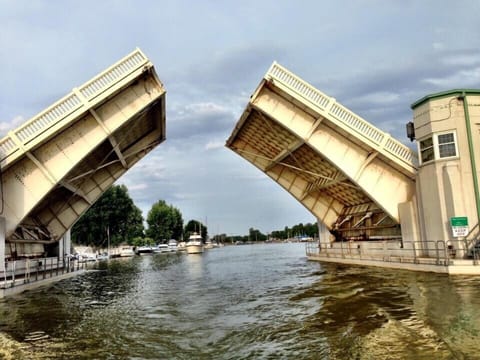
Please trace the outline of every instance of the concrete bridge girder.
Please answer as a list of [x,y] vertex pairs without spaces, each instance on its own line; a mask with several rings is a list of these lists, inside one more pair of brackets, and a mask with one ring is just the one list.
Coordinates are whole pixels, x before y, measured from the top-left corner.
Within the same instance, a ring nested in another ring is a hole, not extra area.
[[289,168],[284,166],[278,165],[266,173],[271,177],[271,178],[284,188],[314,214],[318,214],[317,218],[325,224],[334,224],[342,212],[344,205],[333,197],[319,191],[315,192],[312,191],[308,192],[308,187],[310,183],[297,172],[293,171]]
[[327,118],[319,123],[320,114],[313,116],[286,99],[267,88],[263,88],[254,100],[252,104],[257,110],[273,119],[288,129],[330,163],[361,188],[364,193],[399,223],[398,204],[405,201],[413,196],[415,187],[415,182],[399,172],[392,169],[390,165],[378,155],[377,151],[362,144],[329,123]]
[[[165,139],[165,91],[150,62],[140,51],[136,50],[132,53],[79,88],[75,88],[68,96],[53,105],[18,129],[10,132],[8,137],[0,141],[0,150],[7,149],[8,153],[2,153],[3,203],[3,215],[6,220],[6,241],[22,243],[27,235],[32,242],[35,234],[49,233],[41,242],[57,241],[99,197],[123,174],[144,156]],[[64,110],[69,106],[73,107],[71,111]],[[35,226],[38,231],[31,231]]]
[[[120,129],[131,121],[135,120],[134,115],[140,111],[145,105],[145,100],[136,94],[147,93],[144,83],[139,83],[98,107],[96,112],[103,121],[104,126],[100,126],[96,118],[89,113],[71,126],[53,137],[46,143],[38,147],[27,156],[9,168],[4,172],[5,210],[7,221],[7,238],[14,230],[17,224],[43,199],[50,193],[57,183],[61,186],[65,179],[74,175],[78,164],[94,151],[105,153],[101,156],[111,159],[115,154],[120,166],[112,165],[102,170],[102,175],[96,175],[100,180],[90,182],[93,188],[87,185],[86,192],[82,191],[87,200],[85,204],[77,203],[76,207],[68,206],[69,212],[63,211],[64,216],[55,215],[55,222],[47,224],[52,228],[52,234],[63,234],[84,211],[91,204],[117,179],[133,164],[133,158],[128,158],[131,164],[127,164],[123,155],[119,158],[123,148],[131,144],[127,141],[120,140],[116,151],[111,142],[112,134],[119,139],[124,137]],[[148,104],[155,101],[163,94],[160,90],[151,87]],[[9,194],[22,194],[26,195],[23,201],[10,201]],[[105,159],[100,159],[97,165],[103,165]],[[61,222],[62,217],[71,218]],[[47,200],[51,203],[52,199]]]
[[[256,166],[289,192],[318,218],[331,228],[336,221],[347,209],[359,204],[372,203],[367,197],[337,169],[333,167],[326,161],[318,156],[304,141],[299,147],[293,134],[287,132],[281,125],[266,117],[258,115],[255,111],[250,111],[251,120],[244,125],[244,131],[236,137],[234,148],[236,152]],[[280,146],[268,138],[276,135],[281,139],[283,144],[295,144],[295,146],[287,146],[288,151],[282,151]],[[266,139],[265,143],[260,145],[260,140],[252,138],[256,134],[261,138]],[[276,153],[280,156],[273,157],[271,153]],[[258,125],[264,128],[257,131]],[[295,147],[295,153],[290,152]],[[264,124],[270,122],[268,126]]]

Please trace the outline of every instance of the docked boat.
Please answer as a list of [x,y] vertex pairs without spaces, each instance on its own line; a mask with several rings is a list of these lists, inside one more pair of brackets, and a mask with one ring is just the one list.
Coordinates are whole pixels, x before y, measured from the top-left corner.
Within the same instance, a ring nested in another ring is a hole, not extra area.
[[169,251],[174,252],[176,252],[178,249],[177,241],[174,239],[170,239],[168,243],[168,247]]
[[149,254],[153,253],[153,248],[150,246],[140,246],[136,248],[135,253],[138,255],[142,255]]
[[165,244],[161,243],[163,244],[159,244],[154,247],[153,250],[154,253],[161,253],[168,252],[170,251],[168,245],[169,244]]
[[132,246],[122,246],[120,250],[119,256],[122,257],[130,257],[135,255],[135,254],[134,250]]
[[81,262],[85,262],[96,261],[97,259],[95,254],[93,253],[81,253],[79,254],[78,255],[78,261]]
[[185,247],[188,254],[194,254],[203,253],[204,251],[204,246],[203,244],[201,235],[195,232],[193,232],[190,236],[187,243],[186,243]]
[[96,260],[99,261],[108,260],[110,257],[108,253],[103,253],[101,254],[97,254],[96,256]]
[[214,243],[212,242],[208,239],[205,244],[204,248],[207,249],[212,249],[214,247]]
[[94,251],[91,247],[83,246],[78,246],[74,248],[74,252],[79,262],[85,262],[96,261],[96,255]]

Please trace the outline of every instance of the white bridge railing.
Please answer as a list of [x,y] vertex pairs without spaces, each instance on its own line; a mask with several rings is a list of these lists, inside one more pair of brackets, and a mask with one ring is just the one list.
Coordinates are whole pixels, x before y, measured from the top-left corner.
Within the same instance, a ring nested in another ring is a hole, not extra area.
[[343,128],[347,128],[350,132],[380,151],[384,150],[388,156],[392,158],[404,168],[413,173],[418,165],[418,157],[416,153],[406,146],[386,133],[377,128],[336,101],[335,99],[328,96],[292,73],[277,63],[274,62],[265,76],[266,80],[274,80],[286,87],[302,99],[306,101],[315,108],[320,109],[331,120],[332,118],[340,124]]
[[73,91],[16,129],[12,131],[0,141],[0,165],[6,161],[10,161],[10,157],[18,151],[20,154],[22,146],[26,148],[31,141],[40,137],[48,131],[52,127],[62,122],[68,123],[74,119],[74,117],[68,117],[106,92],[116,84],[143,67],[149,63],[148,58],[142,53],[140,49],[137,49],[89,81]]

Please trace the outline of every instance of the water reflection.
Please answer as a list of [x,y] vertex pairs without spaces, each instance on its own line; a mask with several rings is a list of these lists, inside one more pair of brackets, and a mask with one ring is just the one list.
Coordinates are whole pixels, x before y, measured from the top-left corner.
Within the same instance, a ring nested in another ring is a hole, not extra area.
[[190,280],[194,280],[199,279],[203,277],[203,262],[204,258],[203,254],[190,254],[186,257],[185,262],[186,267],[185,265],[186,270],[188,273],[188,277]]
[[[434,359],[468,358],[474,358],[480,347],[473,342],[479,340],[477,328],[480,322],[477,311],[461,299],[458,293],[466,290],[456,286],[457,279],[442,275],[405,272],[357,267],[351,268],[333,265],[323,265],[327,272],[322,280],[315,283],[306,293],[299,295],[321,299],[322,305],[319,311],[309,319],[304,334],[321,333],[327,341],[329,357],[345,359],[369,359],[374,358],[403,359],[407,358]],[[478,284],[478,280],[470,281],[470,285]],[[477,293],[476,287],[470,289]],[[463,334],[458,332],[459,328],[463,330]],[[455,332],[451,331],[453,325]]]
[[162,254],[105,262],[95,271],[58,283],[51,287],[28,292],[0,301],[0,358],[25,359],[43,358],[106,359],[159,359],[164,358],[187,359],[248,359],[271,358],[324,359],[475,359],[480,350],[480,280],[472,277],[451,277],[440,275],[306,262],[301,244],[236,246],[210,250],[202,255]]

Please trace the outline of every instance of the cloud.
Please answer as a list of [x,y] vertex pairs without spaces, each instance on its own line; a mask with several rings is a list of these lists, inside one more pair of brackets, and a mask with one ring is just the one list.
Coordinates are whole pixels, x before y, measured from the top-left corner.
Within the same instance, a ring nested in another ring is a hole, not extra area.
[[217,149],[222,148],[225,146],[225,141],[221,141],[215,140],[214,141],[210,141],[206,144],[205,149],[206,150],[213,150]]
[[0,121],[0,137],[4,137],[8,132],[9,131],[14,129],[18,127],[25,122],[25,120],[23,116],[19,115],[16,115],[12,120],[4,122],[5,121]]
[[427,78],[423,80],[425,83],[433,85],[440,88],[459,88],[480,87],[480,67],[476,67],[469,69],[462,69],[451,74],[447,76],[434,78]]
[[139,183],[137,184],[133,184],[129,186],[128,187],[128,188],[130,192],[139,191],[143,190],[148,189],[149,185],[146,183]]
[[184,140],[193,137],[197,137],[201,135],[220,133],[226,133],[235,122],[234,114],[227,108],[218,103],[210,102],[187,104],[182,106],[178,106],[170,112],[168,125],[167,129],[169,138],[174,138]]
[[367,93],[359,96],[350,101],[349,102],[351,106],[357,104],[382,105],[396,103],[400,100],[400,95],[398,92],[388,91],[374,91],[376,92]]
[[208,61],[194,62],[175,77],[176,81],[174,88],[178,87],[185,94],[197,96],[201,98],[201,94],[205,95],[212,96],[223,101],[227,101],[243,92],[251,93],[259,82],[274,60],[284,57],[285,51],[276,45],[269,43],[263,43],[252,43],[233,46],[229,46],[209,56]]
[[468,51],[467,50],[460,52],[447,52],[443,58],[442,57],[442,62],[448,66],[465,66],[467,67],[480,65],[480,53],[477,49]]

